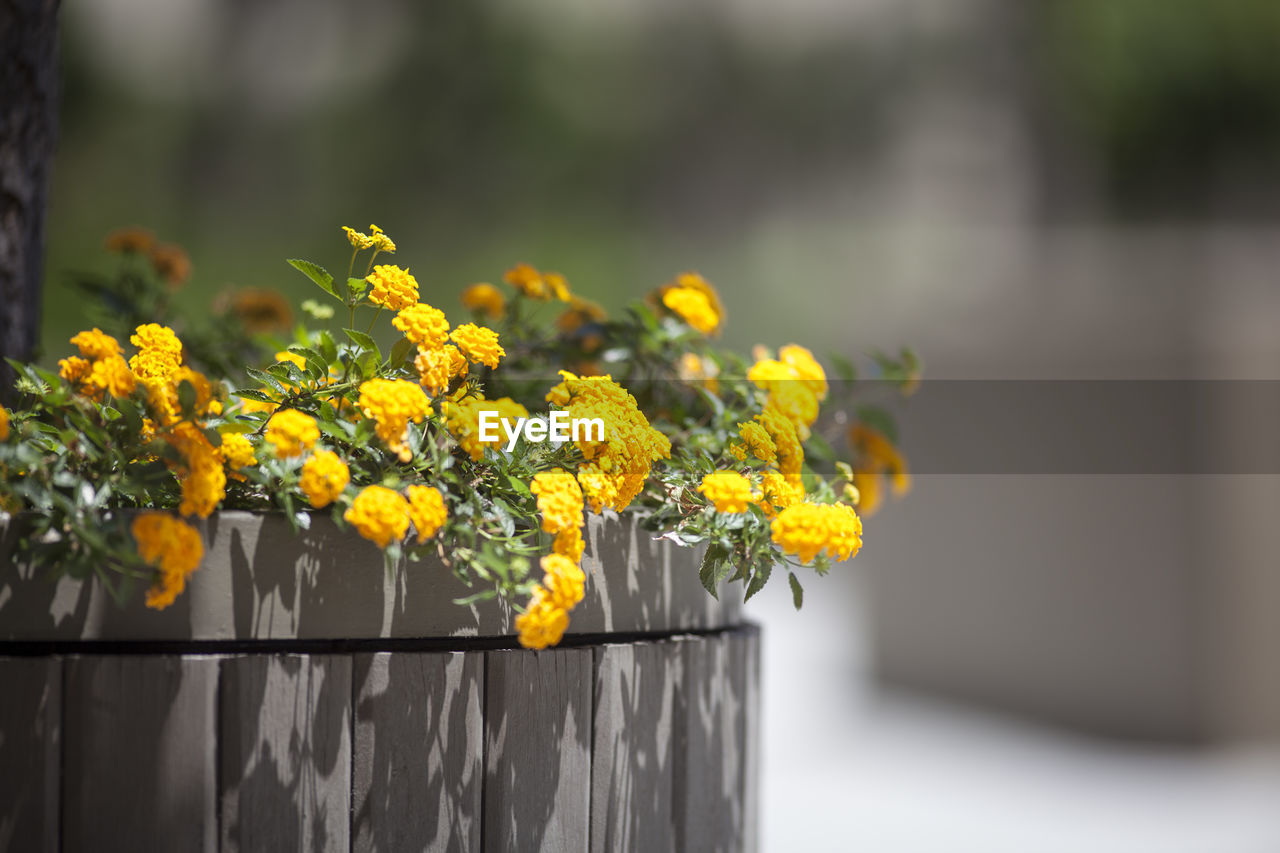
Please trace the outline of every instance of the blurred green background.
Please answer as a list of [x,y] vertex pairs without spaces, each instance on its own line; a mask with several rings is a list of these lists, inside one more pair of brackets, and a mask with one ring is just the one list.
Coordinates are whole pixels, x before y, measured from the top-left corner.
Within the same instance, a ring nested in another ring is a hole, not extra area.
[[[63,6],[64,107],[50,211],[43,345],[50,362],[82,321],[64,278],[69,270],[104,267],[101,238],[113,227],[140,223],[189,248],[196,274],[181,299],[202,308],[225,286],[282,288],[296,300],[312,293],[282,258],[307,257],[338,268],[346,256],[338,226],[378,223],[394,236],[429,298],[457,311],[456,291],[522,260],[564,272],[577,290],[614,308],[687,268],[696,268],[724,290],[731,313],[727,341],[739,346],[799,339],[850,353],[913,342],[928,354],[933,332],[910,306],[964,286],[952,276],[983,248],[950,256],[951,233],[992,224],[1020,229],[1065,223],[1274,220],[1280,212],[1280,6],[1266,0],[1173,3],[1150,0],[1063,0],[1034,4],[997,0],[805,0],[782,8],[753,2],[594,4],[564,0],[534,6],[503,0],[458,4],[294,2],[67,0]],[[945,362],[950,351],[944,334],[935,349]]]

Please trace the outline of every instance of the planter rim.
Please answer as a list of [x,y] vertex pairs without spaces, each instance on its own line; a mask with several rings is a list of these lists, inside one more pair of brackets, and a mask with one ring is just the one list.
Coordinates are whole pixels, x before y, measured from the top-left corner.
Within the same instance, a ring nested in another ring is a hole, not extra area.
[[[512,637],[515,611],[495,600],[460,606],[452,602],[473,593],[437,559],[401,563],[394,575],[385,571],[381,552],[351,529],[341,530],[328,515],[313,514],[311,528],[294,535],[283,512],[221,509],[198,523],[207,548],[203,562],[176,603],[162,612],[146,609],[140,589],[123,608],[115,604],[99,582],[64,577],[52,582],[15,558],[8,524],[0,519],[0,642],[388,640],[499,639]],[[572,612],[566,641],[577,635],[680,633],[713,630],[741,623],[739,590],[730,587],[715,599],[700,584],[698,568],[703,548],[684,548],[641,528],[637,512],[586,514],[583,569],[587,576],[586,597]]]

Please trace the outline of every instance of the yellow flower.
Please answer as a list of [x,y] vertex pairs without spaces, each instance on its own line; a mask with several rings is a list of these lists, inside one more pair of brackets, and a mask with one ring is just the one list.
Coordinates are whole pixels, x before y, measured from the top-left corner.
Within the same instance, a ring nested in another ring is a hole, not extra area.
[[734,471],[716,471],[703,477],[697,489],[712,502],[717,512],[728,513],[738,513],[745,512],[752,500],[752,492],[750,482],[742,475]]
[[754,419],[763,426],[775,444],[778,460],[778,470],[792,482],[798,484],[804,461],[803,447],[794,423],[782,414],[766,406],[764,411]]
[[528,264],[522,263],[504,273],[504,280],[515,287],[527,297],[543,301],[547,301],[553,298],[563,301],[569,301],[571,296],[566,280],[561,274],[553,272],[541,272]]
[[883,500],[880,478],[887,475],[895,495],[903,495],[910,489],[911,481],[906,459],[881,432],[859,422],[849,429],[849,441],[855,452],[854,468],[855,474],[853,483],[860,493],[859,507],[864,515],[872,515],[878,510]]
[[93,360],[97,360],[121,355],[122,351],[118,341],[113,337],[95,327],[90,331],[82,331],[71,338],[70,342],[78,347],[81,356]]
[[110,232],[103,243],[108,251],[123,253],[137,253],[148,252],[155,243],[155,237],[151,231],[138,227],[126,227]]
[[92,387],[87,387],[87,381],[92,372],[93,364],[89,361],[78,356],[71,356],[59,360],[59,375],[70,384],[77,386],[82,393],[92,393]]
[[487,400],[471,397],[467,397],[442,407],[448,429],[458,441],[459,445],[475,462],[483,458],[485,447],[500,447],[505,441],[499,428],[499,438],[489,442],[481,442],[479,435],[479,411],[496,411],[499,418],[506,418],[512,422],[528,416],[527,408],[509,398],[502,398],[498,400]]
[[519,642],[524,648],[543,649],[559,642],[568,626],[569,620],[567,611],[557,605],[550,599],[546,590],[540,586],[535,589],[524,613],[517,616],[515,620],[515,626],[519,634]]
[[381,486],[372,485],[366,487],[360,492],[344,515],[344,519],[355,527],[360,535],[385,549],[391,542],[403,539],[410,523],[409,504],[399,493]]
[[762,462],[772,465],[777,463],[777,450],[775,442],[764,427],[757,421],[738,423],[741,443],[732,445],[731,450],[740,461],[744,461],[748,451]]
[[796,555],[801,563],[810,563],[822,552],[832,559],[847,560],[856,555],[861,546],[862,522],[852,508],[844,504],[825,504],[799,503],[782,510],[771,522],[772,541],[780,546],[784,553]]
[[369,248],[373,246],[373,241],[371,237],[355,230],[348,226],[342,226],[342,229],[345,233],[349,242],[358,252]]
[[184,462],[178,470],[182,491],[182,501],[179,507],[180,514],[185,516],[196,515],[205,519],[225,496],[226,478],[221,454],[212,445],[201,429],[189,420],[177,424],[163,438],[182,454]]
[[397,250],[396,245],[392,239],[384,233],[382,229],[376,225],[370,224],[370,231],[371,233],[369,238],[373,246],[380,252],[393,253]]
[[182,344],[172,329],[155,323],[139,325],[130,339],[131,343],[139,349],[139,353],[131,358],[130,365],[140,381],[149,382],[169,382],[180,366],[182,354]]
[[198,531],[190,525],[165,513],[157,512],[145,512],[135,517],[131,525],[131,532],[137,544],[139,557],[159,571],[159,577],[147,593],[146,606],[155,609],[163,609],[170,605],[184,589],[186,580],[198,567],[203,556],[204,546]]
[[319,450],[304,463],[301,473],[299,486],[313,507],[318,509],[327,506],[337,499],[345,489],[350,480],[349,469],[345,462],[334,453],[327,450]]
[[371,302],[386,308],[397,311],[412,305],[418,301],[418,286],[415,278],[407,270],[394,265],[377,265],[366,280],[373,288],[368,295]]
[[718,393],[719,387],[719,366],[710,358],[702,358],[694,353],[686,353],[681,356],[677,366],[677,374],[682,381],[693,383],[700,383],[712,393]]
[[391,380],[378,378],[361,383],[358,404],[362,413],[376,422],[375,430],[380,439],[405,462],[412,458],[412,452],[406,443],[409,421],[419,423],[434,411],[421,386],[408,380],[397,379]]
[[431,538],[447,521],[448,511],[442,494],[437,488],[423,485],[411,485],[408,489],[409,514],[417,533],[420,542]]
[[825,371],[807,348],[794,344],[789,344],[782,347],[779,351],[779,360],[794,371],[795,377],[812,389],[817,396],[819,400],[825,399],[828,389]]
[[600,419],[604,427],[603,441],[596,435],[582,435],[576,443],[586,460],[577,473],[586,500],[594,512],[600,512],[605,505],[621,511],[639,494],[655,460],[670,457],[670,443],[666,436],[652,427],[637,405],[635,398],[608,376],[580,377],[566,371],[560,371],[563,381],[547,392],[546,401],[566,411],[570,418]]
[[264,437],[267,442],[273,445],[278,456],[285,458],[301,456],[305,451],[311,449],[319,438],[320,433],[315,418],[293,409],[286,409],[276,413],[269,419]]
[[11,433],[10,424],[10,416],[8,410],[0,405],[0,441],[6,441],[9,437]]
[[444,345],[449,335],[449,324],[443,312],[425,303],[416,303],[401,310],[392,321],[393,326],[403,332],[411,342],[421,348],[434,349]]
[[136,387],[136,378],[123,357],[118,354],[101,359],[93,364],[89,378],[89,383],[97,388],[104,390],[114,397],[128,397]]
[[556,469],[535,474],[529,490],[537,497],[538,512],[542,515],[542,530],[549,533],[557,533],[570,528],[579,528],[583,523],[583,494],[578,482],[571,473],[562,469]]
[[544,574],[542,584],[546,591],[546,598],[555,606],[566,611],[571,609],[584,598],[585,575],[580,567],[572,560],[560,554],[553,554],[542,557],[541,564]]
[[560,530],[556,535],[552,547],[553,553],[562,555],[576,562],[580,562],[584,551],[585,544],[579,527],[568,527]]
[[723,321],[725,313],[717,291],[698,273],[681,273],[674,282],[663,286],[659,291],[663,304],[689,325],[703,334],[715,334]]
[[178,368],[172,376],[171,381],[176,396],[177,386],[184,381],[190,383],[196,393],[196,397],[194,405],[195,412],[200,415],[215,414],[221,413],[221,405],[214,395],[214,386],[204,375],[187,366],[183,365]]
[[449,343],[439,348],[427,349],[419,348],[414,364],[419,373],[421,384],[433,397],[446,391],[453,378],[466,375],[468,368],[468,363],[458,348]]
[[498,319],[502,317],[505,311],[505,300],[501,292],[490,283],[475,283],[464,289],[461,295],[461,304],[469,310],[482,313],[491,319]]
[[760,491],[754,496],[755,502],[763,509],[767,517],[772,518],[779,511],[800,502],[804,497],[804,489],[800,483],[791,481],[779,472],[774,470],[763,471]]
[[469,361],[484,364],[491,368],[496,368],[501,358],[506,354],[504,349],[499,343],[498,334],[490,329],[468,323],[461,325],[454,329],[450,337]]
[[713,334],[718,327],[720,321],[706,295],[690,288],[671,288],[662,297],[663,304],[676,314],[690,326],[703,334]]
[[226,466],[234,471],[257,464],[254,449],[248,437],[241,433],[227,432],[222,434],[222,441],[220,452]]

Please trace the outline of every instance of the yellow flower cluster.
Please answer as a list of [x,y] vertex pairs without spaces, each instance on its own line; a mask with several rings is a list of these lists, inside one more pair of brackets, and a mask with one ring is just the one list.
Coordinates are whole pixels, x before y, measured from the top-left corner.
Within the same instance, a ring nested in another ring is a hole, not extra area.
[[761,486],[754,500],[763,510],[768,518],[772,518],[779,511],[802,501],[804,497],[804,489],[797,479],[791,480],[776,470],[765,470],[761,476]]
[[425,303],[416,303],[401,309],[392,322],[393,326],[403,332],[408,339],[417,347],[431,349],[442,347],[449,337],[449,325],[444,312]]
[[793,344],[781,348],[778,359],[760,358],[748,371],[747,378],[769,394],[766,407],[784,416],[794,425],[801,441],[808,437],[809,429],[818,416],[820,402],[826,397],[828,390],[825,372],[808,349]]
[[383,486],[372,485],[366,487],[360,492],[344,515],[344,519],[353,525],[362,536],[384,549],[393,541],[403,540],[410,522],[409,504],[399,493]]
[[448,511],[442,494],[437,488],[423,485],[410,485],[408,489],[408,512],[415,528],[420,542],[432,537],[447,521]]
[[509,398],[503,398],[496,400],[487,400],[477,397],[465,397],[455,402],[448,402],[441,408],[445,415],[447,427],[474,462],[483,459],[485,447],[500,447],[503,441],[502,437],[490,442],[481,442],[479,435],[479,414],[481,410],[498,412],[498,418],[505,418],[513,422],[528,415],[528,410],[522,405]]
[[344,519],[355,527],[359,534],[384,549],[405,537],[411,521],[418,532],[418,540],[423,541],[435,535],[448,519],[448,512],[442,493],[434,487],[414,484],[407,489],[408,499],[394,490],[382,486],[372,485],[362,489],[344,515]]
[[[222,458],[227,468],[234,472],[246,467],[257,464],[254,448],[247,436],[241,433],[225,432],[222,436],[222,443],[219,449]],[[233,473],[232,476],[237,479],[244,480],[243,475]]]
[[561,274],[554,272],[541,272],[529,264],[521,263],[504,273],[504,280],[513,286],[527,297],[541,301],[548,301],[554,298],[560,301],[569,301],[571,296],[566,279]]
[[457,348],[450,343],[435,349],[419,349],[414,364],[419,373],[420,382],[430,395],[437,396],[446,392],[453,378],[466,375],[469,366],[467,360]]
[[182,356],[182,344],[172,329],[154,323],[139,326],[129,340],[140,350],[130,361],[130,366],[139,380],[148,383],[169,381],[180,365]]
[[138,515],[132,522],[131,531],[137,545],[139,557],[158,570],[159,574],[146,596],[146,606],[155,609],[164,609],[174,602],[184,589],[187,578],[197,569],[203,556],[204,546],[198,531],[190,525],[165,513],[147,512]]
[[293,409],[285,409],[275,413],[269,420],[264,436],[265,440],[274,447],[277,455],[282,458],[299,457],[314,446],[320,435],[316,420],[312,417]]
[[584,549],[582,535],[584,500],[581,488],[571,473],[562,468],[536,473],[529,488],[536,496],[543,531],[556,534],[552,554],[543,557],[541,563],[544,573],[542,584],[536,588],[526,610],[514,620],[523,647],[539,649],[558,643],[569,623],[568,613],[584,598],[585,575],[579,565]]
[[771,539],[787,554],[795,555],[804,564],[810,563],[822,552],[832,559],[847,560],[855,556],[861,547],[862,522],[852,508],[844,504],[828,504],[798,503],[780,511],[771,523]]
[[8,410],[0,405],[0,441],[6,441],[10,435],[10,416]]
[[469,361],[483,364],[491,368],[496,368],[501,358],[506,354],[504,348],[499,344],[497,332],[468,322],[455,328],[450,337]]
[[101,399],[103,390],[114,397],[125,397],[131,394],[136,386],[136,378],[122,355],[121,347],[115,338],[96,328],[88,331],[81,331],[69,340],[78,347],[80,355],[59,360],[60,375],[69,382],[77,386],[80,393],[96,400]]
[[406,443],[409,421],[419,423],[434,410],[420,385],[407,380],[391,380],[378,378],[366,381],[360,385],[358,406],[365,416],[374,419],[376,426],[375,430],[380,439],[406,463],[412,458],[412,452]]
[[318,450],[304,464],[301,471],[299,486],[313,507],[318,509],[330,505],[342,494],[350,480],[349,469],[345,462],[332,451]]
[[575,295],[570,297],[570,307],[556,318],[556,327],[565,334],[572,334],[585,325],[600,322],[606,319],[606,313],[600,305],[592,301],[581,298]]
[[395,243],[376,225],[370,224],[371,235],[367,235],[357,231],[350,227],[344,225],[342,228],[352,246],[359,252],[369,248],[375,248],[380,252],[394,253],[396,249]]
[[704,476],[696,489],[715,505],[716,512],[727,513],[737,513],[746,512],[753,499],[753,495],[750,481],[740,473],[733,471],[716,471]]
[[738,424],[740,442],[735,443],[730,446],[730,452],[740,461],[745,461],[748,454],[752,455],[757,459],[768,464],[773,465],[777,463],[777,447],[775,442],[761,423],[755,420]]
[[372,287],[367,297],[374,303],[390,310],[398,311],[418,302],[418,285],[416,279],[407,270],[394,265],[377,265],[366,280]]
[[464,289],[461,295],[461,302],[463,307],[471,311],[481,313],[491,319],[499,319],[505,314],[505,300],[501,292],[494,285],[487,283],[475,283]]
[[548,392],[545,400],[569,413],[570,418],[599,419],[604,423],[604,441],[589,440],[584,434],[577,443],[586,461],[579,468],[577,475],[588,503],[595,513],[607,505],[619,511],[626,508],[641,490],[654,462],[670,456],[671,445],[667,437],[650,425],[633,396],[607,376],[580,377],[561,370],[562,381]]
[[196,424],[189,421],[182,421],[173,426],[164,436],[165,440],[181,454],[183,461],[177,471],[181,483],[182,499],[178,512],[185,516],[195,515],[206,519],[225,495],[226,476],[223,467],[223,457]]
[[717,291],[698,273],[686,272],[677,276],[674,282],[664,286],[660,291],[663,304],[690,326],[703,334],[710,335],[716,333],[723,321],[725,313]]
[[869,516],[877,512],[883,501],[882,479],[887,476],[894,494],[901,495],[910,490],[911,480],[906,460],[883,434],[865,424],[859,423],[849,429],[849,441],[855,452],[853,484],[858,494],[858,507],[863,514]]

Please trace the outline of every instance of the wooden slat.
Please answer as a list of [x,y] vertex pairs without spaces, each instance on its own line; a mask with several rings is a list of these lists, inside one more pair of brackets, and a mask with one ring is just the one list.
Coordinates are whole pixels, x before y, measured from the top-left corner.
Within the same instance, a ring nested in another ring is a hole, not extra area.
[[0,658],[0,682],[3,698],[0,702],[0,850],[58,851],[60,727],[62,684],[60,659],[46,658]]
[[541,652],[518,650],[494,651],[486,654],[485,740],[486,758],[483,829],[485,851],[557,851],[571,853],[589,849],[590,758],[592,687],[592,653],[590,649],[555,649]]
[[747,853],[757,853],[759,846],[760,719],[760,680],[761,638],[758,626],[750,625],[731,632],[729,636],[731,655],[730,677],[734,684],[742,683],[743,743],[743,850]]
[[218,659],[198,656],[101,656],[69,657],[65,663],[62,846],[63,851],[216,850],[216,703]]
[[607,645],[596,647],[595,697],[592,756],[591,845],[592,852],[675,850],[676,834],[672,801],[675,739],[674,710],[677,692],[681,689],[681,645],[668,642]]
[[743,745],[745,737],[743,675],[732,671],[729,633],[678,639],[683,659],[683,688],[676,703],[677,737],[674,792],[677,849],[703,851],[741,851],[744,847],[744,764]]
[[221,777],[221,838],[224,851],[347,850],[349,845],[350,771],[351,657],[344,656],[280,654],[231,657],[223,661],[220,706],[219,746]]
[[352,849],[356,851],[479,851],[483,760],[483,653],[396,653],[361,654],[354,657],[355,717],[353,780]]

